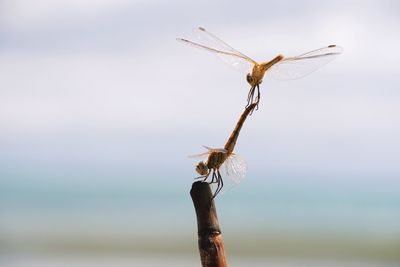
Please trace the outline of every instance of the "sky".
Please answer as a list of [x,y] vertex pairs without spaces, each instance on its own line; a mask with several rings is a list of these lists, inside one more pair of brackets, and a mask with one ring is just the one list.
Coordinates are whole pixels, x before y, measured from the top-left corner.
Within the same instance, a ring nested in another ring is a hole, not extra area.
[[46,1],[2,0],[0,5],[0,157],[3,171],[16,177],[25,170],[37,178],[45,173],[63,172],[74,175],[107,171],[134,174],[159,179],[172,176],[189,178],[194,175],[193,162],[185,156],[203,152],[201,145],[222,148],[244,108],[248,87],[244,73],[238,72],[207,53],[186,47],[175,41],[176,37],[194,38],[191,31],[198,26],[203,26],[255,60],[265,61],[279,54],[293,56],[334,43],[344,48],[344,53],[330,64],[302,79],[282,82],[266,77],[261,87],[263,97],[259,110],[248,119],[239,138],[236,149],[247,161],[249,174],[257,179],[274,176],[300,175],[310,177],[331,176],[335,179],[346,179],[397,182],[400,172],[399,164],[400,100],[398,69],[400,56],[397,48],[400,43],[398,5],[395,1],[337,1],[321,4],[317,1],[261,1],[244,4],[222,2],[144,1]]

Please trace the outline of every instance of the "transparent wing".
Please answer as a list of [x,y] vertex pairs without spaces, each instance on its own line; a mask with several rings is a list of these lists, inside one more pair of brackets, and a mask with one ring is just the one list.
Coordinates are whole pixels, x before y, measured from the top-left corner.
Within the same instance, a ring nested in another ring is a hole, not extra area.
[[274,79],[281,80],[288,80],[301,78],[313,72],[328,63],[342,53],[343,49],[340,47],[335,45],[331,45],[326,47],[311,51],[307,53],[300,55],[296,57],[291,57],[285,58],[274,65],[270,68],[268,72]]
[[187,157],[197,159],[202,159],[206,158],[209,154],[209,152],[205,152],[205,153],[190,155]]
[[199,27],[194,30],[194,34],[196,38],[196,41],[190,41],[186,39],[178,38],[177,41],[199,49],[208,51],[218,56],[221,60],[237,69],[249,72],[252,68],[256,62],[247,56],[240,52],[236,50],[214,35],[210,33],[203,28]]
[[226,176],[223,176],[224,186],[220,192],[224,193],[228,191],[234,186],[241,182],[245,176],[247,169],[246,163],[245,162],[239,155],[235,154],[231,154],[222,165],[225,170],[225,172]]
[[196,158],[200,159],[208,157],[208,155],[212,152],[221,152],[226,153],[227,151],[226,149],[222,148],[213,148],[206,146],[203,145],[203,147],[207,149],[208,151],[203,153],[192,155],[187,156],[190,158]]
[[202,146],[208,150],[207,154],[208,153],[215,152],[221,152],[226,153],[227,151],[226,149],[222,148],[212,148],[204,145]]
[[225,167],[226,174],[234,183],[238,184],[245,176],[247,170],[247,166],[245,162],[239,155],[235,154],[231,154],[224,163]]
[[197,27],[193,32],[197,39],[197,41],[207,46],[212,47],[219,50],[229,52],[238,56],[241,58],[245,59],[249,62],[253,64],[257,63],[249,57],[235,49],[219,38],[202,27]]

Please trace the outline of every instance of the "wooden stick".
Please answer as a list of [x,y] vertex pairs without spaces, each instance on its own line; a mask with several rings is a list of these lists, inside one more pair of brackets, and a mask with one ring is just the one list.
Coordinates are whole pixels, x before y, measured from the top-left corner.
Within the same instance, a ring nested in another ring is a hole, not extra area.
[[203,182],[199,181],[192,184],[192,189],[189,191],[195,208],[197,218],[198,232],[198,243],[201,261],[203,267],[225,267],[227,266],[222,237],[219,225],[215,206],[210,186],[207,182]]

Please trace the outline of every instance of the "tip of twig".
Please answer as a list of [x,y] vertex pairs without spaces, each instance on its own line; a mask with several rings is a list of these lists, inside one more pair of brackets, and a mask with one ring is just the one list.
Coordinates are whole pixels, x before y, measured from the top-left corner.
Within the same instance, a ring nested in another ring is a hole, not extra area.
[[190,191],[190,194],[194,201],[204,202],[207,201],[211,201],[213,196],[209,183],[201,181],[197,181],[192,184],[192,187]]

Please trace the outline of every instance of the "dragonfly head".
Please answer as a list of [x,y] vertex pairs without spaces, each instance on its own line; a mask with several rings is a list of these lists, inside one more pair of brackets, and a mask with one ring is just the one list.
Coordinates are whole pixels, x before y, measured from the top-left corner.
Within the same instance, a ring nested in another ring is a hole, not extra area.
[[201,175],[207,175],[209,171],[206,163],[202,161],[200,162],[196,165],[196,172]]
[[263,77],[256,79],[252,74],[248,73],[246,77],[247,82],[252,86],[255,86],[262,83],[262,79],[261,78]]
[[251,85],[253,85],[254,80],[251,74],[249,72],[246,77],[247,82]]

